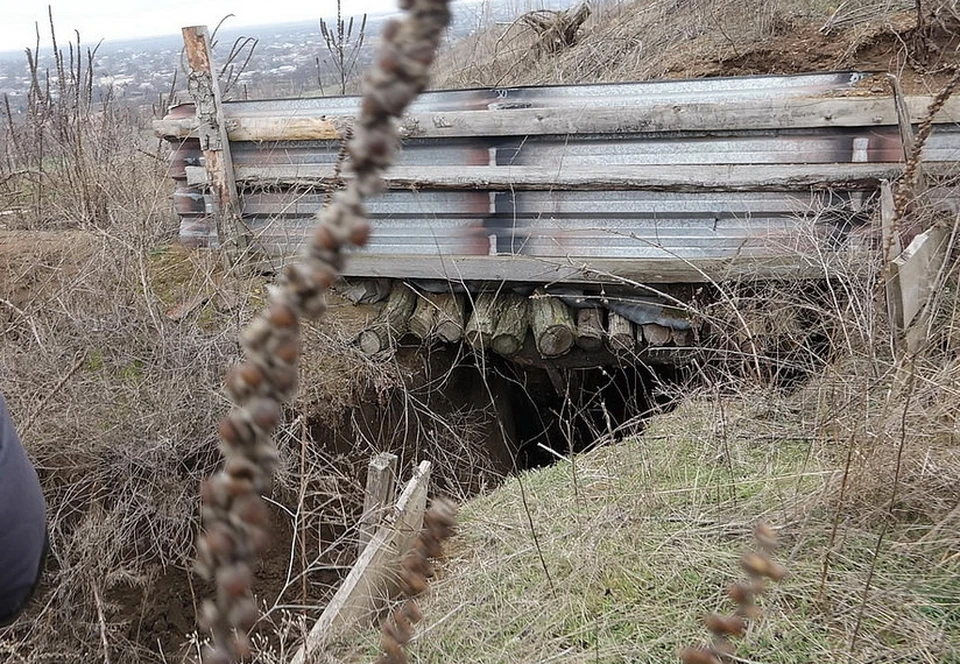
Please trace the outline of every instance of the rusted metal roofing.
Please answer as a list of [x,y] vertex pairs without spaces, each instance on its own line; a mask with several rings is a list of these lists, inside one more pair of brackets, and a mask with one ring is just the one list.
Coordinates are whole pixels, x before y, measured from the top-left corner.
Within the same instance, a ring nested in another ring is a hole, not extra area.
[[[405,139],[397,166],[387,175],[388,192],[368,204],[375,230],[369,247],[355,255],[346,268],[348,275],[433,279],[574,282],[622,278],[654,282],[682,282],[744,276],[793,277],[822,275],[823,257],[842,246],[845,233],[864,212],[879,179],[897,177],[903,157],[892,99],[846,96],[864,77],[850,72],[801,76],[732,78],[626,84],[435,92],[422,95],[400,127]],[[356,97],[224,103],[243,220],[258,251],[277,260],[296,252],[328,190],[337,186],[338,134],[343,133],[359,101]],[[182,219],[181,238],[191,244],[217,243],[198,140],[190,138],[192,106],[176,108],[157,128],[176,145],[170,173],[177,182],[175,206]],[[950,106],[924,152],[925,162],[948,170],[960,157],[960,131],[950,116],[958,107]],[[913,98],[908,105],[921,118],[926,100]]]

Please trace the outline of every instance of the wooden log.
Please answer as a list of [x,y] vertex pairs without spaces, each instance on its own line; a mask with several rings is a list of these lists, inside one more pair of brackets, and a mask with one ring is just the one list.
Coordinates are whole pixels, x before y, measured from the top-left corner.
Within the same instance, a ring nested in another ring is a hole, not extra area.
[[437,306],[436,321],[436,336],[446,343],[458,343],[462,337],[464,325],[463,323],[464,313],[463,295],[450,293],[428,294],[427,296]]
[[602,348],[603,342],[602,312],[600,308],[584,308],[577,311],[577,323],[575,344],[580,348],[587,351],[596,351]]
[[394,488],[398,458],[395,454],[381,452],[369,461],[363,511],[360,520],[358,539],[358,555],[362,553],[376,532],[384,518],[392,506],[394,498]]
[[608,317],[607,336],[606,340],[609,350],[615,354],[625,354],[633,351],[635,344],[635,338],[632,324],[629,320],[613,311],[608,311]]
[[417,300],[415,308],[409,319],[409,332],[421,340],[427,341],[433,334],[436,323],[437,306],[430,299],[425,296],[420,296]]
[[387,298],[392,288],[392,280],[382,279],[369,279],[342,281],[336,286],[337,291],[354,304],[377,304]]
[[511,293],[502,296],[496,304],[499,314],[490,346],[495,352],[506,357],[513,356],[522,349],[529,325],[528,302],[526,297]]
[[537,349],[541,356],[545,358],[558,357],[564,355],[573,347],[576,336],[574,321],[569,309],[559,298],[549,296],[539,290],[536,297],[530,300],[530,315],[531,325]]
[[361,350],[368,355],[373,355],[394,345],[408,330],[409,319],[417,303],[417,296],[413,290],[402,281],[395,282],[388,298],[379,316],[372,326],[362,331],[358,339]]
[[381,610],[389,597],[396,594],[400,562],[421,529],[427,497],[431,467],[430,462],[425,461],[420,463],[412,478],[405,486],[387,523],[379,528],[307,636],[304,645],[293,655],[292,664],[305,664],[312,661],[330,640],[343,637],[352,629],[361,628]]
[[671,328],[654,323],[642,325],[642,338],[651,346],[664,346],[670,343],[672,339],[672,332]]
[[678,347],[692,347],[696,339],[695,333],[693,329],[685,329],[681,330],[672,330],[672,342]]
[[466,342],[476,350],[481,351],[489,347],[496,327],[498,314],[496,293],[486,292],[475,297],[473,311],[467,323],[464,333]]

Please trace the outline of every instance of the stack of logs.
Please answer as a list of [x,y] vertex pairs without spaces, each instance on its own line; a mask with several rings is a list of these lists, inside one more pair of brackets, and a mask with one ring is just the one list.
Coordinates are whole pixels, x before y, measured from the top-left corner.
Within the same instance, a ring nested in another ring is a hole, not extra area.
[[686,347],[692,346],[696,338],[692,330],[676,330],[654,323],[639,326],[614,312],[598,308],[573,308],[554,296],[539,290],[529,297],[510,292],[454,293],[424,293],[398,281],[394,283],[378,318],[358,336],[359,346],[365,354],[372,355],[394,347],[406,333],[428,343],[436,341],[453,344],[463,341],[477,351],[491,350],[504,357],[515,357],[524,350],[529,329],[536,352],[543,359],[559,358],[577,349],[590,353],[607,352],[617,356],[635,354],[646,349],[671,346]]

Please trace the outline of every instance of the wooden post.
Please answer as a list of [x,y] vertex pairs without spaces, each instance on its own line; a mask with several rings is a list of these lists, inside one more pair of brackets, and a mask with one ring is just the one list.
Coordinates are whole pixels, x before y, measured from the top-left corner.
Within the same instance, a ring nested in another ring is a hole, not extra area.
[[888,319],[889,324],[895,336],[902,332],[905,326],[902,297],[898,267],[895,260],[902,252],[902,246],[898,228],[896,228],[896,219],[895,202],[891,184],[886,180],[882,180],[880,191],[881,237],[884,252],[882,270]]
[[189,68],[188,89],[195,102],[198,123],[197,132],[203,154],[210,187],[213,199],[218,239],[228,261],[233,262],[246,247],[247,238],[240,214],[240,204],[223,110],[221,91],[213,65],[209,34],[206,26],[192,26],[181,29]]
[[602,313],[600,308],[584,308],[577,311],[576,345],[582,349],[588,351],[596,351],[602,349],[603,341]]
[[531,325],[537,349],[542,357],[547,358],[558,357],[567,353],[574,344],[575,338],[575,327],[573,318],[566,304],[556,297],[550,296],[539,290],[536,297],[531,300]]
[[912,126],[910,113],[906,103],[906,99],[901,86],[899,78],[894,74],[888,72],[887,77],[891,85],[896,110],[898,127],[901,139],[903,155],[905,161],[909,160],[913,155],[916,144],[916,137]]
[[292,658],[292,664],[304,664],[311,662],[329,640],[342,636],[350,629],[362,626],[382,609],[388,598],[397,594],[397,582],[400,563],[422,527],[431,468],[430,462],[425,461],[420,463],[413,476],[405,486],[393,511],[393,518],[377,531],[316,623],[311,629],[303,645]]
[[360,519],[358,539],[358,555],[362,552],[373,536],[393,502],[395,481],[398,457],[390,453],[382,452],[369,461],[363,512]]
[[528,302],[526,297],[510,293],[503,296],[497,305],[500,313],[491,342],[491,346],[494,352],[506,357],[514,355],[522,349],[528,328]]

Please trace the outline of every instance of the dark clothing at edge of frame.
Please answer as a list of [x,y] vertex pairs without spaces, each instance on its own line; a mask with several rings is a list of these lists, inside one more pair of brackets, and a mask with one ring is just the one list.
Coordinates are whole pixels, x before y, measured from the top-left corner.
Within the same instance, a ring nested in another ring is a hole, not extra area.
[[11,420],[5,399],[0,394],[0,626],[13,620],[28,601],[38,581],[47,548],[46,529],[46,509],[36,471],[28,459]]

